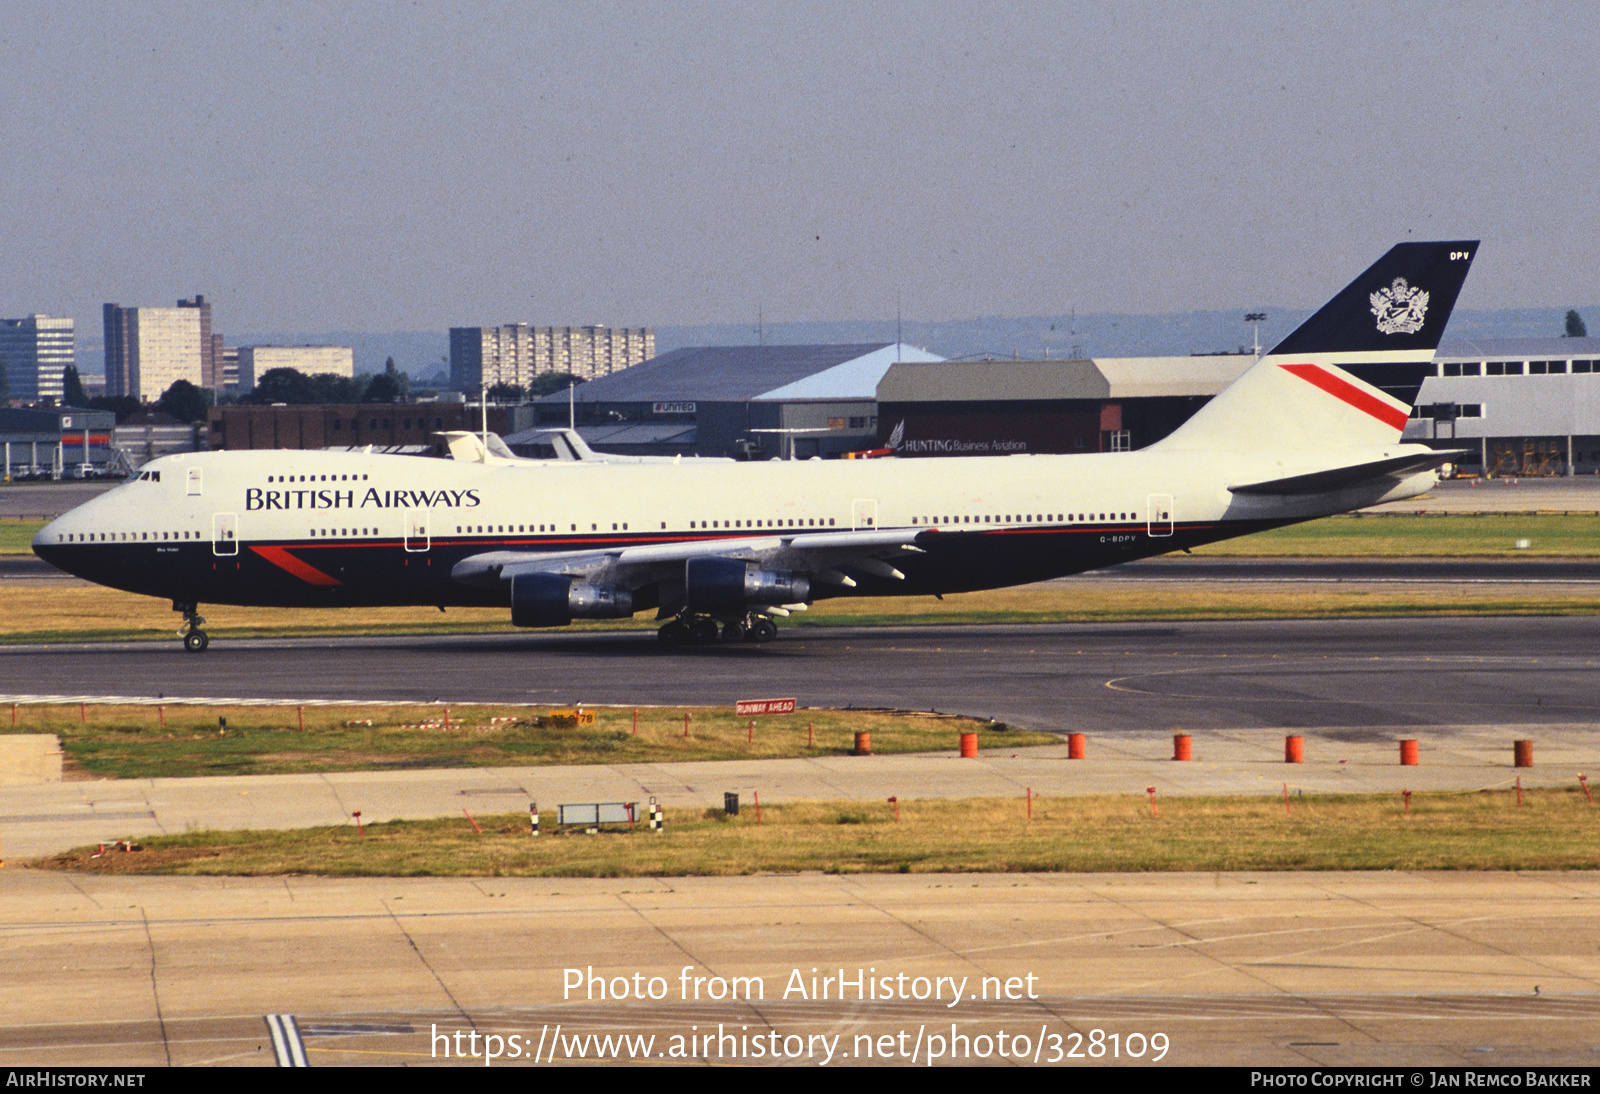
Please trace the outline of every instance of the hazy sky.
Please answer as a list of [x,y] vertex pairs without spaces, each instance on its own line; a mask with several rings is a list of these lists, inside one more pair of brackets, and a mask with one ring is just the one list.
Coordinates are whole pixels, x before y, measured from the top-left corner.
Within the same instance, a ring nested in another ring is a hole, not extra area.
[[168,305],[199,290],[214,298],[217,330],[392,330],[503,322],[657,324],[773,320],[871,318],[904,312],[918,318],[1316,305],[1398,239],[1482,237],[1485,246],[1460,303],[1465,309],[1600,302],[1599,17],[1588,4],[1507,5],[767,3],[725,4],[0,4],[0,316],[40,311],[77,316],[82,338],[98,339],[100,302]]

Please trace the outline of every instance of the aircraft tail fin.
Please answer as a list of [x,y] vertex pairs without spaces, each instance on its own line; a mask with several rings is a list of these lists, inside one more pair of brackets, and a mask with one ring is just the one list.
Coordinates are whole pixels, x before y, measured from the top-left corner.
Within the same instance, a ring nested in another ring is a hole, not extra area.
[[1178,429],[1154,447],[1177,450],[1306,449],[1395,443],[1399,438],[1477,250],[1477,240],[1398,244]]

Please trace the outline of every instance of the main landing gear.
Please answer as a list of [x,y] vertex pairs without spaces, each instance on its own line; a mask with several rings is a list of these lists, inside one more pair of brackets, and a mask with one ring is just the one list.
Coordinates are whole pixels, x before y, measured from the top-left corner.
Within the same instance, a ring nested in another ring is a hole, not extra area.
[[210,643],[206,633],[201,629],[206,621],[197,613],[197,605],[175,602],[172,609],[182,612],[186,626],[181,633],[185,650],[192,653],[205,651]]
[[774,622],[766,615],[753,614],[719,623],[716,619],[706,616],[681,616],[665,623],[657,632],[660,643],[671,646],[698,645],[709,645],[721,640],[728,643],[739,642],[765,643],[777,638],[778,631]]

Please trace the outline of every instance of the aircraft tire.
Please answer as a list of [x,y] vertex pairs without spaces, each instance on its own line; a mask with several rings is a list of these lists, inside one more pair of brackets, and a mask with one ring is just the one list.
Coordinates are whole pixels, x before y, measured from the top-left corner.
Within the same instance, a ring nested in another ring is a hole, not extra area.
[[674,647],[686,644],[690,639],[689,627],[677,620],[671,620],[658,629],[658,640],[661,644]]
[[722,639],[726,642],[739,642],[745,640],[747,636],[747,628],[742,621],[735,620],[725,623],[722,628]]
[[778,634],[778,628],[770,619],[762,617],[755,620],[751,625],[748,636],[749,640],[758,643],[765,643],[774,640]]
[[689,630],[692,641],[697,644],[709,644],[715,642],[718,636],[719,629],[715,620],[708,618],[699,618],[689,625]]
[[198,630],[191,630],[184,637],[184,646],[187,652],[203,652],[208,648],[209,640],[205,632]]

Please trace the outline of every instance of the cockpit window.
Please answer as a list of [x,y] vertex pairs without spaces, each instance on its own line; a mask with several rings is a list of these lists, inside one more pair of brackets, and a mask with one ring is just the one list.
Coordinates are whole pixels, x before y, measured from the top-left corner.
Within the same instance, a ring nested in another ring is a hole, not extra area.
[[138,476],[138,481],[146,481],[159,482],[161,477],[161,471],[145,471]]

